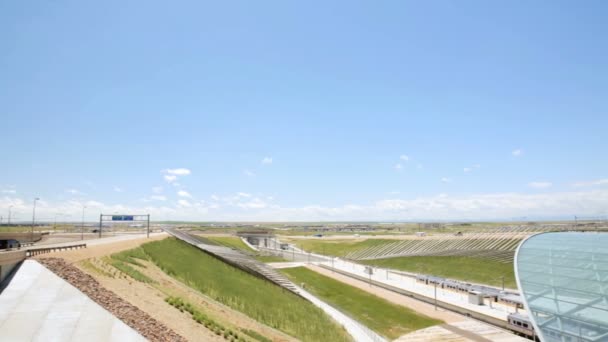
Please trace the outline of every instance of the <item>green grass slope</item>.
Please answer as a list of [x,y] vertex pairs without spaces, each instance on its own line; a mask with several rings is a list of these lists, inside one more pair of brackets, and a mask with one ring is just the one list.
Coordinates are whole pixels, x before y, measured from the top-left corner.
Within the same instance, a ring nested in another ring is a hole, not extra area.
[[342,257],[351,252],[362,249],[389,243],[393,243],[397,240],[383,239],[377,239],[355,240],[351,239],[333,240],[325,240],[321,239],[303,239],[295,241],[296,246],[306,251],[327,255]]
[[505,287],[515,289],[517,288],[514,273],[513,264],[509,263],[503,263],[480,258],[448,256],[412,256],[410,257],[398,257],[382,259],[368,260],[361,260],[357,262],[365,264],[417,273],[432,275],[465,281],[496,286],[501,286],[501,276],[504,276]]
[[362,290],[335,280],[303,267],[291,268],[280,270],[297,284],[304,283],[307,290],[365,325],[383,336],[393,339],[412,331],[443,323],[443,322],[417,313],[405,307],[395,304]]
[[143,244],[142,248],[152,261],[168,274],[206,295],[263,323],[295,337],[303,341],[350,341],[350,336],[328,316],[323,312],[304,299],[267,281],[263,280],[224,263],[208,255],[196,248],[173,238]]
[[204,236],[204,238],[216,243],[216,244],[248,252],[255,252],[247,245],[238,237],[229,237],[209,236]]

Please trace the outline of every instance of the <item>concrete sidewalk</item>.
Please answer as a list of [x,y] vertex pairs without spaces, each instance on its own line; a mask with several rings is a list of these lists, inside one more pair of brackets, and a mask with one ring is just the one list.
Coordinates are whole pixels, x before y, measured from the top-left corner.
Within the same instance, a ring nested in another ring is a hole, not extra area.
[[0,340],[8,341],[146,341],[144,337],[121,321],[77,289],[34,260],[25,260],[12,280],[0,296]]

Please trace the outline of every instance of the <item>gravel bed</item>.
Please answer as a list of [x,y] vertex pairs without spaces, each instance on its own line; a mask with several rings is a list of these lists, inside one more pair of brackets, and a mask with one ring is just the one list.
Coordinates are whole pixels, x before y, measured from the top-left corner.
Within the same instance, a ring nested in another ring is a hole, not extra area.
[[96,280],[76,267],[59,258],[42,258],[37,261],[46,267],[81,291],[94,301],[103,307],[125,323],[134,329],[150,341],[188,341],[173,331],[163,324],[135,306],[132,305],[104,287]]

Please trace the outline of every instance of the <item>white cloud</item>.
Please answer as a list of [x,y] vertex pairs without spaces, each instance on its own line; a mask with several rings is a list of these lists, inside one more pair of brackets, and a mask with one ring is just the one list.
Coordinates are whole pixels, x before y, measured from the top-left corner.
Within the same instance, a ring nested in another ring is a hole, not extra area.
[[157,186],[158,187],[153,187],[152,190],[153,192],[158,194],[163,192],[163,187]]
[[184,168],[178,168],[174,169],[165,169],[161,171],[165,180],[166,181],[174,186],[179,186],[179,183],[176,182],[178,178],[178,177],[190,175],[191,173],[192,172],[188,169]]
[[523,150],[519,149],[516,149],[511,152],[511,153],[513,156],[518,157],[522,155],[523,154]]
[[164,170],[164,172],[171,175],[180,176],[184,176],[189,175],[191,174],[191,170],[184,168],[177,168],[175,169],[168,169]]
[[267,203],[258,198],[253,198],[253,199],[247,202],[239,203],[238,206],[242,208],[249,209],[260,209],[265,208],[269,205]]
[[573,186],[578,187],[588,187],[597,186],[608,185],[608,179],[597,179],[599,180],[585,181],[577,182],[572,184]]
[[450,183],[452,180],[451,179],[446,177],[442,177],[441,180],[441,182],[446,183]]
[[115,186],[113,188],[114,191],[119,193],[123,192],[123,189],[119,187]]
[[400,191],[392,191],[388,193],[391,195],[396,195],[400,194]]
[[2,193],[7,194],[16,194],[16,190],[10,189],[8,190],[2,190]]
[[402,164],[398,163],[393,167],[397,170],[400,171],[404,168],[403,167]]
[[400,159],[406,162],[408,162],[410,158],[406,155],[405,156],[404,154],[400,156]]
[[473,164],[472,166],[463,168],[464,173],[469,173],[475,170],[476,169],[480,168],[482,166],[479,164]]
[[89,209],[97,208],[100,207],[104,206],[104,204],[100,202],[92,200],[88,200],[90,201],[85,202],[86,207]]
[[243,197],[248,198],[252,196],[251,194],[243,192],[238,192],[237,195],[237,197]]
[[173,183],[174,182],[177,180],[177,176],[173,175],[164,175],[164,179],[169,183]]
[[73,195],[81,194],[81,192],[79,190],[75,189],[67,189],[64,191]]
[[182,199],[181,200],[177,200],[179,201],[177,202],[179,206],[186,207],[190,207],[192,206],[191,203],[186,200]]
[[161,201],[165,201],[168,199],[165,196],[161,195],[153,195],[149,198],[152,200]]
[[255,173],[247,169],[246,168],[243,172],[246,176],[251,177],[255,176]]
[[[230,201],[237,195],[223,199],[221,203],[193,203],[183,199],[170,205],[164,197],[149,201],[139,206],[128,206],[120,204],[109,204],[93,201],[86,202],[86,220],[97,220],[100,212],[107,213],[119,212],[150,213],[153,220],[279,221],[381,221],[408,220],[417,221],[430,220],[434,221],[451,220],[494,220],[527,217],[561,218],[570,215],[594,217],[606,215],[608,206],[608,187],[583,191],[522,193],[496,193],[455,196],[439,195],[406,199],[388,198],[370,203],[346,204],[328,207],[313,204],[295,207],[284,207],[253,196],[241,197],[239,201]],[[70,199],[65,201],[49,202],[40,201],[37,210],[37,217],[52,218],[58,212],[68,215],[67,220],[79,221],[82,214],[82,202]],[[28,222],[31,218],[31,201],[0,195],[0,208],[5,208],[12,204],[15,221]]]
[[551,182],[539,181],[535,181],[537,182],[532,182],[528,183],[528,185],[529,187],[539,189],[548,188],[552,186],[552,184]]
[[184,190],[181,190],[177,192],[178,196],[183,197],[191,198],[192,197],[191,194]]
[[266,157],[260,162],[263,164],[271,164],[273,163],[273,159],[270,157]]
[[210,196],[211,199],[215,201],[219,201],[220,199],[220,197],[214,194]]

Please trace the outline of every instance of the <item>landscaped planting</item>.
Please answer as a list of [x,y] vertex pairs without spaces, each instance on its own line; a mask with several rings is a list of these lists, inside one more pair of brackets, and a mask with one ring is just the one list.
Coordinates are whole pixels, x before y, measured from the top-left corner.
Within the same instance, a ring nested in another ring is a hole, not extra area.
[[109,257],[105,259],[105,261],[119,270],[128,275],[134,279],[146,283],[156,283],[155,281],[142,273],[130,265],[134,265],[145,268],[143,264],[136,260],[148,260],[148,257],[145,253],[141,247],[133,249],[113,254]]
[[331,305],[344,312],[381,335],[393,339],[410,332],[416,330],[443,323],[438,320],[419,314],[408,308],[393,303],[362,290],[335,280],[303,267],[282,269],[292,281],[299,284],[304,282],[306,290],[319,297]]
[[350,341],[349,335],[328,316],[321,310],[302,298],[278,286],[233,267],[215,258],[188,244],[173,238],[160,240],[142,245],[143,250],[153,262],[168,274],[206,295],[232,308],[242,312],[262,323],[291,335],[303,341]]
[[[203,325],[217,335],[222,336],[225,340],[233,342],[236,341],[247,341],[248,339],[234,330],[227,328],[210,318],[193,305],[178,297],[166,297],[165,301],[182,312],[186,311],[191,314],[192,319],[198,323]],[[265,342],[269,340],[262,335],[257,334],[260,338],[255,339],[261,342]]]

